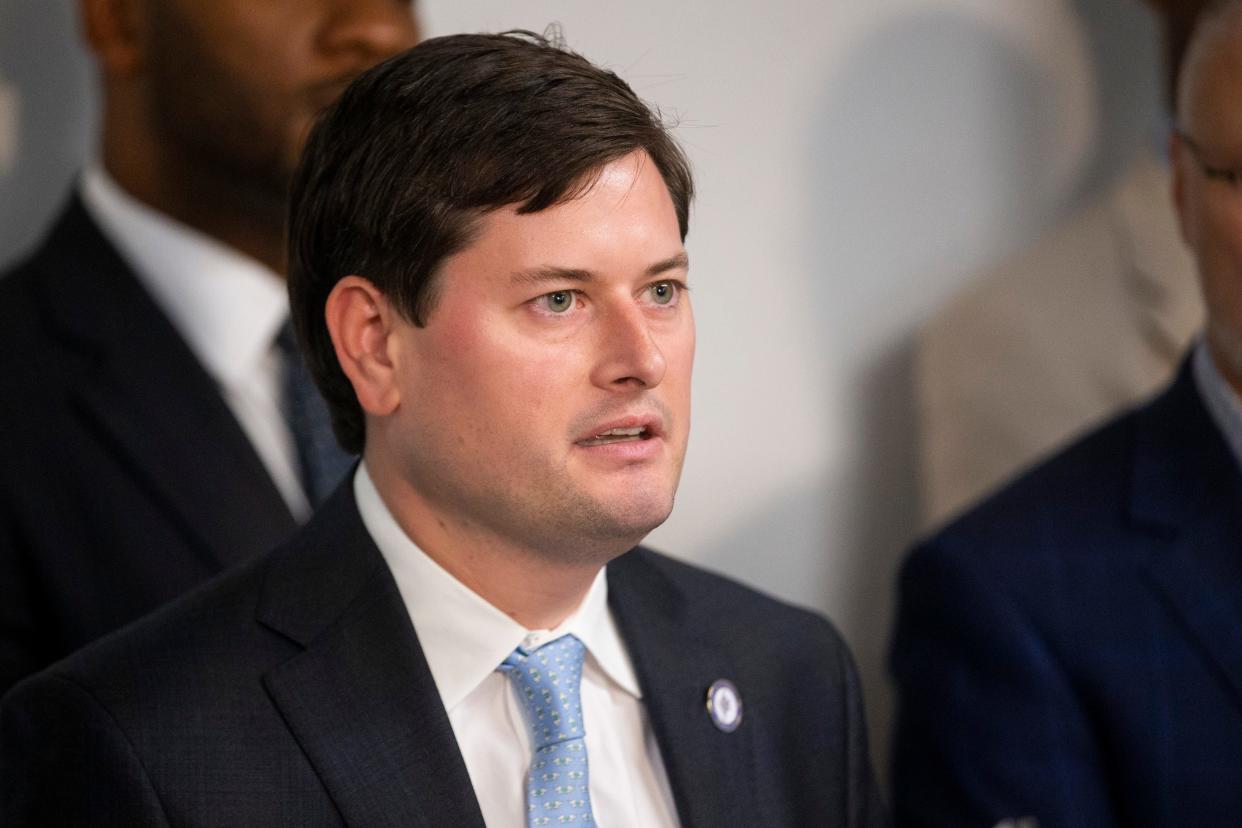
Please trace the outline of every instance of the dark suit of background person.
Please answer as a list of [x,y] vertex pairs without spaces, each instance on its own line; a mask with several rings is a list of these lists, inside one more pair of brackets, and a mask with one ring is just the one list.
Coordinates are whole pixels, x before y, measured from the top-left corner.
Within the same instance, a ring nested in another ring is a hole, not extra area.
[[902,693],[891,779],[898,822],[905,825],[991,826],[1004,817],[1036,816],[1041,826],[1232,825],[1242,806],[1242,556],[1242,480],[1236,459],[1206,410],[1187,367],[1156,401],[1122,417],[1021,479],[914,552],[901,574],[901,604],[891,667]]
[[[0,704],[0,809],[16,823],[128,825],[483,825],[484,814],[525,825],[528,754],[498,771],[489,759],[521,742],[512,715],[468,706],[480,696],[447,702],[431,655],[465,652],[471,623],[488,614],[524,643],[569,626],[597,583],[608,591],[604,625],[614,625],[643,692],[582,709],[586,734],[609,734],[592,760],[591,800],[619,761],[642,770],[608,805],[649,801],[661,825],[876,826],[884,819],[869,765],[858,680],[846,647],[826,620],[634,545],[671,511],[688,437],[694,333],[684,241],[693,189],[687,161],[657,117],[615,76],[530,34],[434,38],[360,77],[312,134],[292,191],[290,296],[293,317],[345,448],[364,450],[357,472],[290,542],[16,686]],[[421,616],[418,590],[432,582],[468,601],[469,610]],[[474,680],[504,707],[522,697],[497,669],[509,659],[501,655]],[[740,718],[708,700],[723,679],[741,696]]]
[[905,564],[891,666],[900,691],[892,779],[898,823],[906,825],[991,825],[1004,818],[1034,817],[1040,826],[1165,826],[1235,824],[1242,811],[1242,423],[1238,353],[1231,345],[1242,328],[1242,281],[1237,276],[1242,193],[1211,169],[1242,165],[1242,157],[1228,152],[1242,135],[1242,5],[1235,1],[1225,10],[1207,14],[1196,31],[1179,86],[1178,128],[1172,149],[1175,201],[1207,301],[1208,332],[1170,388],[1150,403],[1113,421],[1015,482],[917,549]]
[[[35,253],[0,280],[0,527],[0,693],[21,677],[162,604],[231,564],[274,546],[296,527],[291,509],[200,358],[76,194]],[[279,276],[285,191],[306,124],[346,78],[417,39],[409,5],[360,3],[343,12],[332,2],[303,3],[296,11],[266,11],[248,3],[165,2],[149,9],[107,0],[82,0],[83,24],[104,80],[102,167],[125,193],[174,223],[182,234],[200,234]]]
[[0,611],[0,687],[7,687],[19,678],[173,598],[231,564],[276,545],[296,528],[294,517],[214,383],[180,336],[76,199],[35,256],[0,281],[0,374],[5,402],[0,408],[0,434],[6,459],[0,466]]

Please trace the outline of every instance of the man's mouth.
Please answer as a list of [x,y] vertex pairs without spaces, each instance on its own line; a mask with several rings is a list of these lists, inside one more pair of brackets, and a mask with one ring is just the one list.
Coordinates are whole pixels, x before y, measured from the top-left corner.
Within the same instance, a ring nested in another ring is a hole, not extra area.
[[651,435],[647,427],[634,427],[630,428],[613,428],[587,439],[579,441],[578,445],[586,447],[597,446],[620,442],[629,442],[647,439]]

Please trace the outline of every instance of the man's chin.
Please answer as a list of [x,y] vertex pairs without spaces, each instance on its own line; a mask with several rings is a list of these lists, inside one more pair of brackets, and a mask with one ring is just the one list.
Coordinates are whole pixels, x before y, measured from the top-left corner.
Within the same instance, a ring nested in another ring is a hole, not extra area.
[[[604,563],[638,544],[653,530],[665,522],[672,512],[675,489],[667,480],[652,482],[630,480],[627,485],[618,486],[614,480],[607,486],[590,487],[581,485],[562,489],[559,496],[542,499],[538,510],[524,510],[524,531],[532,548],[559,551],[555,554],[577,560]],[[528,522],[537,513],[538,519]]]
[[628,548],[640,542],[645,536],[665,522],[671,514],[673,502],[671,495],[656,500],[621,504],[614,502],[602,505],[596,514],[587,516],[583,524],[584,533],[599,540],[614,540]]

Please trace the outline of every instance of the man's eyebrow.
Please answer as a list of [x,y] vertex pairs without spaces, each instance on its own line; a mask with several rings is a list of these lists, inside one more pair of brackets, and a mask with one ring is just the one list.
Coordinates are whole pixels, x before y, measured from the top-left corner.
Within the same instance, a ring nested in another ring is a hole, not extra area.
[[569,281],[586,283],[594,280],[594,274],[587,270],[548,266],[513,272],[511,279],[515,283],[537,284],[547,282]]
[[649,267],[645,274],[649,276],[657,276],[671,270],[689,270],[689,261],[688,256],[684,251],[674,256],[656,263]]
[[[547,266],[513,272],[511,278],[514,283],[537,284],[548,282],[570,282],[589,283],[595,279],[595,274],[588,270]],[[671,270],[683,269],[688,271],[689,261],[687,253],[683,252],[655,263],[646,269],[645,275],[650,277],[657,276]]]

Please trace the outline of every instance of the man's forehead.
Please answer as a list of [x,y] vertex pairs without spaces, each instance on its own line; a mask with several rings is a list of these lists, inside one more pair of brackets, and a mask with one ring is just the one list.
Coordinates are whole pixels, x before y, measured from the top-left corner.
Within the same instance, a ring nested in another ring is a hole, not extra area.
[[1198,32],[1187,55],[1181,79],[1179,119],[1184,127],[1193,131],[1210,128],[1214,126],[1226,127],[1236,119],[1236,113],[1242,108],[1235,105],[1242,86],[1242,2],[1231,4],[1230,8],[1202,21],[1203,30]]

